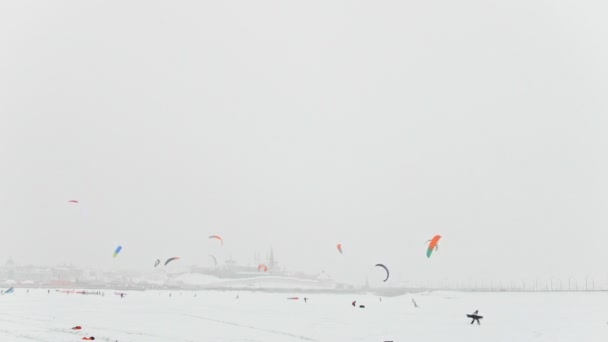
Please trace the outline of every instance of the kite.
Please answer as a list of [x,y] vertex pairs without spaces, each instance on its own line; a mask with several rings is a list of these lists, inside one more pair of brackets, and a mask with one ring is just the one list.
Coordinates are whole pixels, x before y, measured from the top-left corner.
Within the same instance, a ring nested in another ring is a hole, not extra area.
[[343,255],[342,246],[342,245],[343,244],[339,243],[337,244],[337,248],[341,255],[342,253]]
[[223,239],[218,235],[212,235],[207,238],[212,239],[218,239],[221,243],[222,247],[223,245]]
[[390,275],[388,268],[385,265],[381,264],[377,264],[374,266],[383,268],[386,272],[386,279],[385,277],[384,282],[385,282],[389,279],[389,275]]
[[432,239],[427,241],[428,242],[430,242],[428,246],[426,256],[427,254],[427,258],[430,258],[431,254],[432,254],[433,250],[438,250],[438,242],[441,238],[441,235],[435,235]]
[[165,266],[172,261],[180,259],[180,257],[172,257],[168,259],[167,259],[164,264]]
[[114,259],[121,251],[122,249],[122,246],[118,245],[120,246],[117,246],[113,254]]

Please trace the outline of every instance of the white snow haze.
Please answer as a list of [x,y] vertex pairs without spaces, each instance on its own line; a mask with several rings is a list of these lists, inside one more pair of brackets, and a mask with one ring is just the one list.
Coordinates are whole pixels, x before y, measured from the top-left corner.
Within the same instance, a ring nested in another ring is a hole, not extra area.
[[[589,0],[433,1],[35,1],[0,1],[0,265],[9,259],[21,265],[71,265],[104,269],[148,269],[156,258],[179,256],[187,266],[208,262],[210,252],[245,264],[270,250],[287,269],[314,274],[323,271],[343,282],[382,284],[384,273],[373,265],[381,262],[389,267],[394,285],[414,281],[526,281],[575,278],[580,282],[589,277],[607,287],[608,189],[608,27],[606,2]],[[441,233],[440,248],[428,259],[426,241]],[[223,236],[224,247],[207,238],[214,233]],[[111,258],[116,245],[124,246],[119,258]],[[342,242],[344,255],[335,251]]]

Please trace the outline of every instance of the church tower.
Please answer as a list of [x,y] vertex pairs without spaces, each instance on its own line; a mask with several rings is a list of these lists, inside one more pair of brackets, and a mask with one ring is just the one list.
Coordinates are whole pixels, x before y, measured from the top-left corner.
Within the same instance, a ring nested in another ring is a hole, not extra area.
[[278,266],[278,264],[275,260],[273,250],[271,247],[270,254],[268,264],[269,269],[272,270],[276,269],[276,266]]

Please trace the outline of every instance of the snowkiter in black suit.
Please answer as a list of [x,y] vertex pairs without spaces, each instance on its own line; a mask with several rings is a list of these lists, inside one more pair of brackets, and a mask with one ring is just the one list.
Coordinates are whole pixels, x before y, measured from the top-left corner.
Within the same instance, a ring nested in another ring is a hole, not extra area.
[[477,310],[472,314],[467,314],[467,317],[472,318],[472,320],[470,324],[473,324],[476,320],[479,326],[480,324],[480,319],[483,319],[483,316],[479,316],[478,314],[478,310]]

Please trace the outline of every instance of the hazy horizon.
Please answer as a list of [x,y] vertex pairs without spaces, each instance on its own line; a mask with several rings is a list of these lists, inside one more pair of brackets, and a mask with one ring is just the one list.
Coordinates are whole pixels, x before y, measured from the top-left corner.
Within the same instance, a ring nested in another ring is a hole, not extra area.
[[[606,238],[608,117],[608,62],[606,4],[598,1],[567,1],[452,2],[446,0],[425,3],[342,1],[285,2],[275,1],[194,2],[11,1],[0,4],[0,232],[0,264],[10,257],[22,264],[72,263],[84,267],[121,268],[150,267],[155,259],[180,256],[185,264],[207,263],[209,254],[246,262],[273,247],[276,257],[291,269],[307,272],[328,271],[338,280],[381,282],[384,273],[373,265],[384,262],[391,270],[391,281],[459,279],[518,279],[586,277],[608,282]],[[440,249],[427,259],[426,241],[441,233]],[[213,233],[224,237],[224,247],[206,237]],[[120,256],[111,258],[116,245],[124,246]],[[337,252],[336,243],[343,243],[344,255]]]

